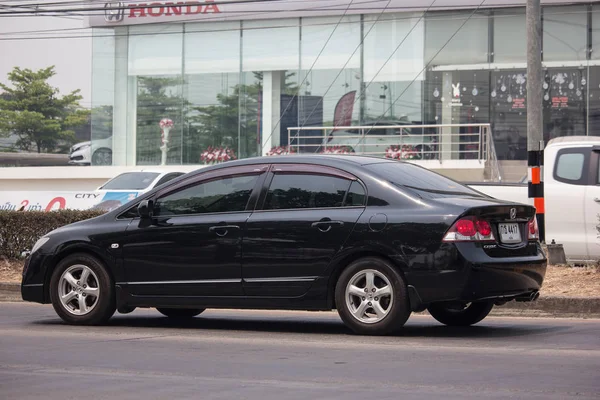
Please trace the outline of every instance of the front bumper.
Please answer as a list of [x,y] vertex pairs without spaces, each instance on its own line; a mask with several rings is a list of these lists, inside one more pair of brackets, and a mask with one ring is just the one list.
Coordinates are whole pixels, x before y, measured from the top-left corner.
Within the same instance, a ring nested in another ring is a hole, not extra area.
[[47,266],[51,261],[51,256],[37,252],[28,256],[24,265],[21,289],[21,293],[23,301],[28,301],[40,303],[49,303],[49,295],[45,286]]
[[67,163],[74,165],[83,165],[90,164],[91,162],[91,158],[90,154],[91,152],[89,147],[82,149],[72,152],[69,156],[69,162]]

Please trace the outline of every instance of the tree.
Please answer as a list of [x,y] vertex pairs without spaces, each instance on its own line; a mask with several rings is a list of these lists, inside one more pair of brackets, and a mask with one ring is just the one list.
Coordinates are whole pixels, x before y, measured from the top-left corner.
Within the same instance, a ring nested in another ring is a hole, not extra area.
[[89,110],[81,109],[79,102],[82,98],[77,90],[61,97],[58,89],[51,86],[47,81],[56,74],[53,66],[46,68],[35,71],[16,67],[8,75],[11,87],[0,82],[0,87],[4,92],[0,99],[0,133],[6,136],[13,134],[19,136],[15,146],[23,150],[30,151],[34,148],[38,153],[55,151],[61,145],[65,148],[75,140],[74,129],[86,123],[89,118]]

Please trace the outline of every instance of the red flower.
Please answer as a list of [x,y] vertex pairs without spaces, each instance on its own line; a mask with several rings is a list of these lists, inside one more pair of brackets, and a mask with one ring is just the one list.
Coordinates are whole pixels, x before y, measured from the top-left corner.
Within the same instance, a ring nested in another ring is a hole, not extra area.
[[394,159],[418,159],[418,153],[413,146],[407,145],[401,145],[403,146],[396,145],[392,145],[386,149],[385,158]]
[[231,149],[227,147],[222,147],[216,148],[209,146],[206,150],[201,153],[200,157],[201,161],[207,164],[211,164],[215,163],[228,161],[237,159],[235,152]]
[[296,153],[296,150],[291,147],[287,146],[273,146],[269,152],[267,152],[267,156],[283,155],[294,154]]
[[349,154],[353,153],[353,149],[349,146],[348,146],[342,145],[344,146],[329,146],[320,151],[324,154]]

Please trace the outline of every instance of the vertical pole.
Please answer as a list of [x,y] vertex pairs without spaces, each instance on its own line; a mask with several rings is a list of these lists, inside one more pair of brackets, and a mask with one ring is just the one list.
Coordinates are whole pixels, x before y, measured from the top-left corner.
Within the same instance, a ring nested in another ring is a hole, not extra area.
[[529,176],[528,197],[532,198],[536,210],[541,242],[545,241],[545,212],[543,182],[543,134],[542,130],[543,124],[542,101],[543,92],[542,85],[541,42],[542,38],[541,23],[541,13],[540,0],[527,0],[526,9],[527,41],[527,143]]

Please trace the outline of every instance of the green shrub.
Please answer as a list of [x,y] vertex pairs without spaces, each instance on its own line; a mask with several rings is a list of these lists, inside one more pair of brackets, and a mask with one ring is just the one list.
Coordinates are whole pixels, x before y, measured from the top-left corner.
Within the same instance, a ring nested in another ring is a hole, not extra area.
[[38,239],[54,229],[79,221],[89,219],[104,214],[104,211],[80,210],[62,210],[58,211],[47,212],[29,211],[25,212],[11,211],[0,211],[0,258],[14,259],[19,257],[24,250],[30,250]]

